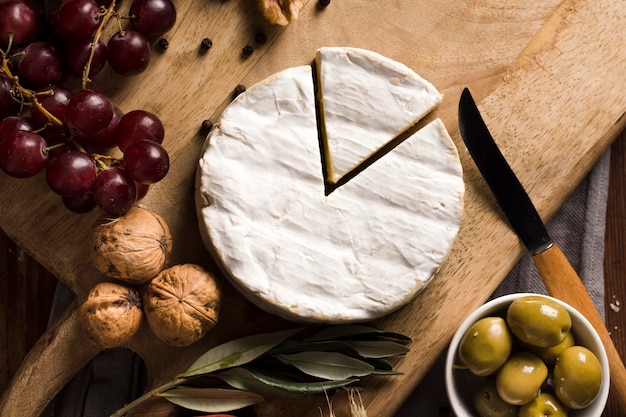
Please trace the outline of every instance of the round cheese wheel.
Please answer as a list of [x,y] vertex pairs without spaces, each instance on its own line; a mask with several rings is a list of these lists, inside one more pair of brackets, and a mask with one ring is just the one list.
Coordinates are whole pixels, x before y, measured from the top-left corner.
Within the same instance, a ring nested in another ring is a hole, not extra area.
[[249,88],[230,104],[207,138],[198,165],[196,183],[196,200],[200,231],[207,248],[235,287],[260,308],[293,321],[334,324],[367,321],[386,315],[409,302],[433,277],[448,254],[460,226],[463,207],[464,185],[458,153],[442,122],[438,119],[430,123],[331,193],[326,195],[316,113],[316,100],[311,66],[302,66],[281,71]]

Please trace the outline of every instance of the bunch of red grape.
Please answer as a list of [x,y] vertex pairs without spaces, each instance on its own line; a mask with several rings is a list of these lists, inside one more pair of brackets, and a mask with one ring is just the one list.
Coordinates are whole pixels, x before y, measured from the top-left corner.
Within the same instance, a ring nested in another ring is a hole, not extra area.
[[[169,31],[176,21],[176,10],[171,0],[132,0],[127,16],[121,16],[115,0],[65,0],[47,16],[42,14],[37,5],[26,0],[9,0],[0,3],[0,169],[10,176],[21,178],[31,177],[43,172],[49,188],[61,197],[66,207],[75,213],[85,213],[97,207],[113,215],[123,214],[145,195],[150,185],[163,179],[169,170],[169,157],[162,145],[164,134],[163,124],[156,115],[145,110],[134,110],[124,113],[104,94],[89,87],[90,80],[108,64],[112,70],[122,75],[135,75],[144,71],[150,63],[150,40]],[[101,39],[109,22],[117,28],[106,43]],[[80,87],[70,89],[72,77],[80,82]],[[112,156],[117,148],[122,153],[121,157]]]

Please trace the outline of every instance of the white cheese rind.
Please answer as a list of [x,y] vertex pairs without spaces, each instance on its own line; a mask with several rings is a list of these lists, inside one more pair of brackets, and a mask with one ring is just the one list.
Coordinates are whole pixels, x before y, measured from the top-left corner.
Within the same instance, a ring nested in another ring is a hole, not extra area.
[[461,168],[456,149],[441,121],[435,120],[326,198],[315,114],[315,103],[311,67],[288,68],[251,87],[230,104],[208,138],[198,166],[196,199],[201,233],[206,245],[235,285],[251,301],[263,309],[295,321],[321,323],[343,323],[365,321],[381,317],[409,302],[431,279],[446,257],[460,226],[464,188]]
[[405,65],[369,50],[349,47],[324,47],[317,50],[316,63],[318,86],[318,93],[321,99],[320,114],[328,148],[327,153],[330,163],[327,169],[329,182],[335,183],[379,149],[412,126],[440,103],[443,97],[434,86]]

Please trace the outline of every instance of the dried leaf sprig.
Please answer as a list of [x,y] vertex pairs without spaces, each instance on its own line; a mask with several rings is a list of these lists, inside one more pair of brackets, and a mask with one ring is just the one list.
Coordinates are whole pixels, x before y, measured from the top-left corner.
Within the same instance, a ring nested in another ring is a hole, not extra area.
[[[267,398],[288,399],[303,395],[321,394],[350,385],[369,375],[399,375],[388,359],[392,357],[406,354],[411,338],[398,333],[387,332],[363,325],[341,325],[323,329],[302,341],[291,338],[305,329],[300,328],[254,335],[233,340],[212,348],[199,357],[188,369],[165,384],[148,392],[114,413],[111,417],[122,417],[138,405],[153,397],[161,397],[179,406],[196,411],[214,413],[231,411],[262,402]],[[191,387],[192,380],[201,377],[215,378],[225,383],[225,387]]]

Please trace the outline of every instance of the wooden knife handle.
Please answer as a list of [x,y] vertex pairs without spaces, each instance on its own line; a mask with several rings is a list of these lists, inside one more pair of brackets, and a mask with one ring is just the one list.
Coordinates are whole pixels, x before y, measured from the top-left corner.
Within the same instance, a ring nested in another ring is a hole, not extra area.
[[612,340],[601,316],[580,278],[563,253],[556,242],[552,247],[541,253],[533,256],[534,262],[548,292],[552,296],[561,300],[575,308],[588,320],[597,331],[606,351],[609,363],[611,382],[611,389],[614,393],[624,414],[626,415],[626,369]]

